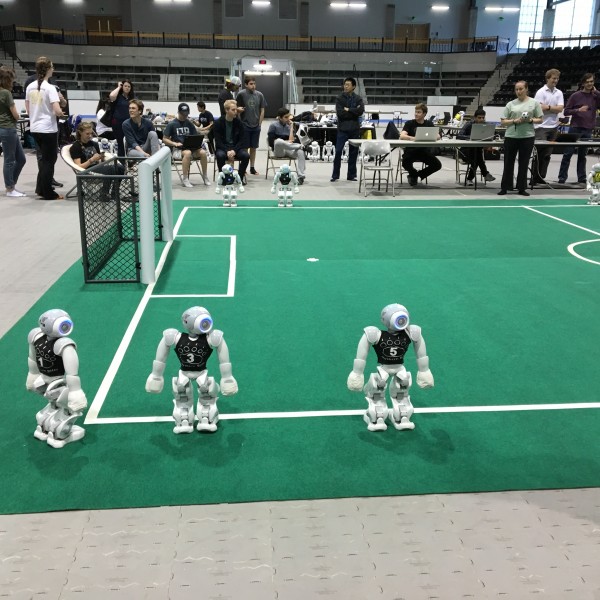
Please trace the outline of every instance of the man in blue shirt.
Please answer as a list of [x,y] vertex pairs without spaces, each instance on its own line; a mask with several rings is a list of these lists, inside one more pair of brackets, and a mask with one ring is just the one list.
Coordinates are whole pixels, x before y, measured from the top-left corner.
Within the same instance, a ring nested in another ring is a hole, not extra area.
[[129,112],[130,118],[124,121],[122,126],[127,148],[127,157],[146,158],[156,153],[160,148],[160,143],[157,134],[151,121],[143,117],[144,106],[143,102],[137,99],[132,99],[129,104]]

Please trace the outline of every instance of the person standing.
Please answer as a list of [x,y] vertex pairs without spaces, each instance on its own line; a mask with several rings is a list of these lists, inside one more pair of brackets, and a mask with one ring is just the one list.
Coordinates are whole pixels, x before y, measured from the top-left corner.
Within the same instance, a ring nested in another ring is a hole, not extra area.
[[19,118],[19,114],[16,108],[12,93],[15,76],[14,70],[5,66],[0,66],[0,141],[4,157],[3,174],[6,190],[6,196],[11,197],[23,197],[27,195],[15,188],[22,169],[27,161],[16,130],[16,124]]
[[[595,78],[593,73],[586,73],[582,78],[580,84],[580,90],[570,95],[563,113],[571,118],[569,132],[580,134],[580,139],[584,140],[592,138],[592,132],[596,125],[596,114],[600,106],[600,93],[595,87]],[[558,183],[564,184],[567,180],[569,165],[575,150],[574,146],[565,148],[559,170]],[[579,184],[586,184],[587,180],[586,158],[587,148],[582,146],[578,149],[577,168],[577,179]]]
[[535,140],[534,124],[542,122],[543,111],[539,102],[528,96],[528,83],[522,80],[515,83],[515,89],[516,99],[507,103],[500,123],[506,127],[504,146],[504,166],[499,195],[506,195],[508,190],[514,189],[514,169],[515,161],[518,154],[517,191],[521,196],[530,196],[526,189],[527,183],[527,171]]
[[[558,116],[564,109],[564,97],[562,91],[556,87],[561,73],[558,69],[550,69],[545,73],[546,84],[535,95],[535,99],[540,103],[543,113],[543,122],[535,127],[535,139],[543,141],[555,141],[557,136],[559,123]],[[545,179],[553,150],[552,146],[538,146],[532,164],[531,185],[546,184]]]
[[58,126],[56,117],[62,117],[63,113],[60,104],[59,94],[55,86],[48,83],[48,79],[52,76],[54,67],[51,60],[45,57],[39,57],[36,62],[36,69],[37,79],[27,87],[25,104],[30,120],[30,130],[41,153],[41,158],[38,162],[38,174],[35,193],[46,200],[63,199],[62,195],[57,194],[53,187],[54,169],[57,158],[58,146]]
[[[354,92],[357,81],[352,77],[345,77],[343,84],[343,93],[336,98],[336,112],[338,121],[333,170],[330,181],[335,182],[340,178],[341,162],[344,146],[348,140],[360,138],[360,118],[364,112],[364,103],[361,97]],[[358,147],[349,144],[347,179],[351,181],[357,181],[357,167]]]
[[241,121],[237,117],[237,104],[235,100],[227,100],[225,103],[225,116],[215,120],[213,128],[216,152],[215,153],[219,172],[226,162],[233,164],[234,160],[239,160],[239,176],[244,185],[246,184],[246,171],[249,160],[249,155],[247,151],[248,146],[244,127]]
[[293,117],[287,108],[283,107],[278,110],[277,119],[269,126],[268,135],[268,144],[273,150],[275,157],[280,158],[286,157],[296,159],[297,165],[298,185],[302,185],[305,179],[305,170],[306,160],[305,153],[300,143],[294,143]]
[[118,157],[125,157],[123,123],[130,117],[129,112],[129,102],[135,98],[134,87],[130,80],[125,79],[118,83],[116,88],[109,93],[109,100],[111,103],[112,114],[111,127],[116,139],[118,148]]
[[264,118],[265,108],[267,104],[263,94],[256,90],[256,80],[250,76],[244,78],[245,89],[239,93],[236,98],[239,115],[245,129],[247,139],[250,158],[250,173],[253,175],[259,175],[255,168],[256,151],[259,145],[259,141],[262,122]]
[[225,87],[221,90],[218,96],[218,105],[219,103],[221,117],[225,117],[225,107],[224,105],[227,100],[235,100],[234,92],[236,95],[241,85],[241,81],[239,77],[235,76],[231,76],[226,79],[225,83]]

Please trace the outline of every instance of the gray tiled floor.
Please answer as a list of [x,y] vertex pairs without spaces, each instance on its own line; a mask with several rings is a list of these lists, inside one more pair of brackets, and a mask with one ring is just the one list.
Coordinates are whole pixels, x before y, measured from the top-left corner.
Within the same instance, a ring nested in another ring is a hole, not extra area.
[[[0,598],[108,599],[112,598],[176,600],[186,598],[252,600],[290,600],[316,598],[414,600],[505,599],[600,600],[600,487],[594,489],[535,491],[261,503],[16,515],[0,517]],[[4,334],[80,255],[77,206],[75,202],[42,202],[33,198],[35,159],[31,154],[21,182],[28,199],[0,198],[0,217],[3,223],[0,300],[0,334]],[[431,178],[431,187],[401,188],[398,200],[449,198],[495,198],[498,181],[475,192],[454,186],[454,162],[444,157],[444,172]],[[309,164],[299,199],[349,199],[357,197],[357,184],[341,181],[329,186],[330,164]],[[252,177],[242,201],[269,198],[270,183],[261,176]],[[201,186],[188,190],[176,185],[174,196],[179,199],[214,197],[213,189]],[[583,190],[534,191],[533,198],[549,196],[586,202]],[[59,158],[56,178],[67,183],[74,178]],[[489,162],[490,171],[499,178],[502,164]],[[260,150],[257,166],[264,174],[265,153]],[[556,174],[557,160],[554,156],[550,174]]]

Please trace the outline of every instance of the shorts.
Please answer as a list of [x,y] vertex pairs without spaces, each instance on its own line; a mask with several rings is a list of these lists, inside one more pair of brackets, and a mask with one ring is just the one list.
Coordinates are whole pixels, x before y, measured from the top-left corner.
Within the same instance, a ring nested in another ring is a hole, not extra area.
[[246,127],[245,128],[249,148],[259,148],[259,140],[261,131],[261,127],[259,126],[254,128]]

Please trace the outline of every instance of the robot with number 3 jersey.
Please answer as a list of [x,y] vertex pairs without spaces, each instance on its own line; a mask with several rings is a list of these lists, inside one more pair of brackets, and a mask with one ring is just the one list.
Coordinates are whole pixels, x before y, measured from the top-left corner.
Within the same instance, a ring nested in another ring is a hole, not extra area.
[[31,331],[28,336],[29,352],[26,388],[44,397],[48,404],[36,414],[37,426],[33,436],[55,448],[63,448],[66,444],[83,439],[86,430],[74,424],[87,406],[87,400],[81,386],[78,374],[79,361],[75,342],[67,336],[73,331],[73,323],[68,313],[60,309],[53,309],[43,313],[39,319],[39,326]]
[[600,162],[593,165],[591,170],[588,175],[587,180],[587,190],[589,194],[588,205],[600,205]]
[[277,193],[278,197],[278,207],[293,207],[293,193],[299,194],[298,180],[296,173],[291,170],[289,165],[285,164],[279,168],[274,177],[271,192],[273,194]]
[[[175,421],[174,434],[193,432],[195,416],[198,418],[197,431],[216,432],[218,419],[217,401],[219,390],[226,396],[235,395],[239,389],[232,372],[228,348],[221,331],[213,328],[213,319],[206,308],[195,306],[185,311],[182,316],[182,322],[186,332],[170,329],[165,330],[158,346],[152,372],[147,379],[145,388],[148,393],[160,393],[164,385],[164,372],[169,352],[173,347],[180,363],[180,369],[177,377],[172,377],[174,411],[173,416]],[[209,377],[206,365],[209,358],[215,348],[219,360],[221,379],[220,388],[213,377]],[[198,390],[198,403],[196,413],[194,411],[193,384],[195,380]]]
[[[429,367],[429,358],[426,352],[426,346],[419,326],[410,324],[409,314],[406,308],[399,304],[390,304],[382,309],[381,319],[386,329],[382,330],[373,326],[366,327],[359,343],[352,371],[348,376],[347,387],[352,391],[364,391],[368,406],[364,419],[370,431],[386,430],[387,426],[385,422],[388,417],[396,429],[414,429],[414,424],[410,420],[414,410],[410,400],[409,392],[412,382],[411,373],[407,371],[404,365],[404,357],[409,345],[413,343],[418,365],[417,384],[422,388],[434,387],[434,379]],[[364,372],[369,351],[371,345],[376,352],[378,363],[376,372],[371,374],[366,385],[364,385]],[[388,408],[385,395],[388,382],[392,406],[391,412]]]
[[244,193],[245,190],[238,172],[229,164],[225,164],[222,168],[217,180],[217,185],[215,192],[219,195],[222,191],[223,197],[223,207],[237,207],[237,193]]

